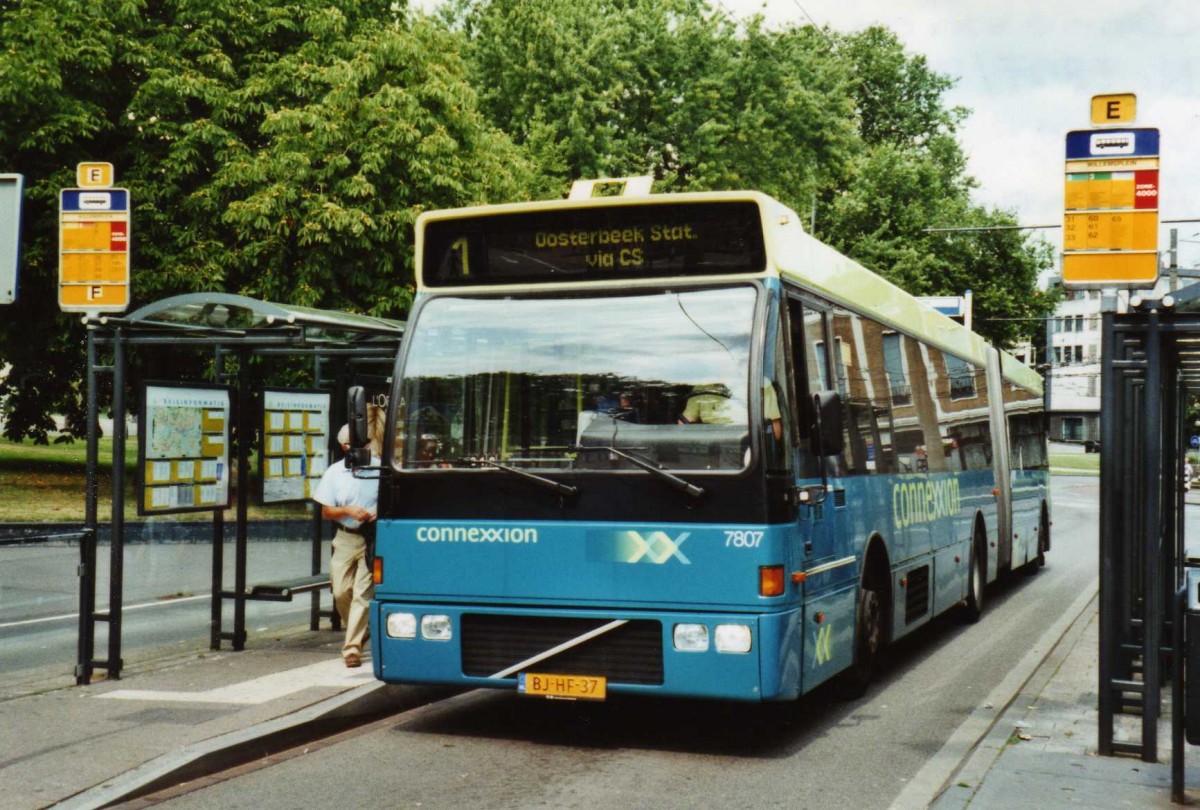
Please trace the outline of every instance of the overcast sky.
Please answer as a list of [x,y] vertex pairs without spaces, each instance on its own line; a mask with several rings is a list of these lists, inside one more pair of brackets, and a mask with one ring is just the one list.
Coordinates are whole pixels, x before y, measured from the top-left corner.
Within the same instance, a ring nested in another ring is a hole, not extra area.
[[[1161,130],[1160,219],[1200,218],[1200,22],[1200,2],[1192,0],[815,0],[713,0],[714,5],[741,19],[759,11],[774,24],[814,22],[847,32],[877,23],[892,28],[911,51],[924,54],[934,70],[958,79],[948,101],[971,109],[960,138],[980,186],[975,195],[978,203],[1014,210],[1021,224],[1062,224],[1065,135],[1071,129],[1090,129],[1090,98],[1096,94],[1133,92],[1138,100],[1136,125]],[[1181,243],[1180,264],[1200,265],[1200,222],[1161,227],[1160,247],[1166,248],[1169,227],[1178,227],[1180,239],[1196,239],[1198,243]],[[1057,229],[1042,232],[1056,245],[1062,244]]]
[[[893,29],[910,51],[925,55],[933,69],[958,80],[947,101],[972,110],[960,133],[971,173],[980,183],[975,199],[985,205],[1013,210],[1021,224],[1062,224],[1065,133],[1090,127],[1090,98],[1096,94],[1133,92],[1138,100],[1137,126],[1161,129],[1160,219],[1200,218],[1200,4],[1200,0],[841,0],[710,0],[710,4],[740,20],[759,12],[773,25],[814,23],[849,32],[877,23]],[[1200,266],[1200,222],[1161,226],[1160,247],[1166,249],[1169,227],[1178,227],[1180,238],[1197,240],[1181,243],[1180,264]],[[1058,229],[1041,231],[1054,245],[1062,245]],[[429,7],[437,0],[415,0],[414,5]]]

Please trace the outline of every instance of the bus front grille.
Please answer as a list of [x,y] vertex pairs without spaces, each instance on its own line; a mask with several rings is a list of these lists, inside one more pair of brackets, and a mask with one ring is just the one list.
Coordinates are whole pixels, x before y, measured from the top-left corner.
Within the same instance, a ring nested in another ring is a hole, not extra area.
[[[462,618],[462,669],[466,676],[488,677],[606,624],[609,620],[599,620],[553,617],[464,614]],[[662,685],[663,679],[662,630],[660,621],[633,620],[623,625],[529,667],[534,672],[602,676],[611,682],[646,685]]]

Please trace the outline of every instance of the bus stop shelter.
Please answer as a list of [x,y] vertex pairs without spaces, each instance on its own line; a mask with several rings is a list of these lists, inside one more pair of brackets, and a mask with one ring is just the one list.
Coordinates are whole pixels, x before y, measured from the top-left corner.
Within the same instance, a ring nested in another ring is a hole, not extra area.
[[[211,351],[212,382],[230,384],[232,418],[229,480],[236,481],[233,587],[227,590],[224,579],[225,504],[211,510],[213,544],[210,645],[214,650],[227,640],[235,650],[244,649],[246,601],[255,599],[290,600],[294,595],[312,591],[311,628],[316,629],[320,616],[318,588],[328,580],[320,574],[323,525],[318,508],[311,507],[312,575],[294,580],[247,584],[248,519],[251,444],[256,434],[254,395],[262,383],[252,377],[253,359],[284,356],[311,363],[312,387],[331,393],[328,427],[344,422],[345,392],[350,385],[383,385],[389,378],[404,330],[403,322],[362,315],[267,302],[233,294],[197,293],[163,299],[122,317],[87,317],[86,407],[88,420],[85,524],[80,543],[80,602],[76,684],[89,684],[97,668],[118,680],[122,669],[122,622],[126,499],[127,389],[131,353],[143,351]],[[107,609],[96,609],[97,569],[100,382],[105,375],[111,379],[112,449],[111,539]],[[98,625],[107,624],[107,656],[95,657]],[[233,603],[232,629],[224,630],[225,603]]]
[[1158,761],[1158,728],[1166,683],[1171,686],[1173,794],[1178,802],[1183,796],[1185,722],[1200,729],[1200,717],[1185,716],[1184,689],[1200,688],[1200,671],[1185,677],[1184,664],[1190,646],[1200,645],[1200,638],[1184,638],[1184,610],[1188,572],[1200,564],[1200,547],[1190,549],[1185,534],[1183,463],[1191,435],[1200,433],[1199,426],[1188,424],[1189,403],[1200,393],[1200,284],[1160,298],[1133,297],[1128,312],[1103,314],[1102,353],[1100,544],[1099,754],[1134,756],[1148,762]]

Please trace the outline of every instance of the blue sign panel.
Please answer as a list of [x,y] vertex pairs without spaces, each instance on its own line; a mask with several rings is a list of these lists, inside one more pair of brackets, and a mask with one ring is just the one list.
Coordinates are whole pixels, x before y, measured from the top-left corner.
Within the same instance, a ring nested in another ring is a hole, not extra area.
[[1066,147],[1066,156],[1067,160],[1106,158],[1139,157],[1154,157],[1159,155],[1159,130],[1155,128],[1141,128],[1120,130],[1088,130],[1072,131],[1067,134]]
[[124,212],[128,210],[128,191],[124,189],[90,190],[78,189],[63,189],[61,193],[61,211],[66,212]]
[[1200,436],[1194,435],[1190,439],[1190,446],[1193,448],[1200,448]]

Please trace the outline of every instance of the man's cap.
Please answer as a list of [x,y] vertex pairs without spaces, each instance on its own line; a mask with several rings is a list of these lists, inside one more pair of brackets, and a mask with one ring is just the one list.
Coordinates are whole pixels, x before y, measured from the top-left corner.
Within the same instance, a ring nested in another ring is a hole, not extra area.
[[337,435],[338,444],[348,444],[350,440],[350,430],[348,424],[344,424],[340,429]]

